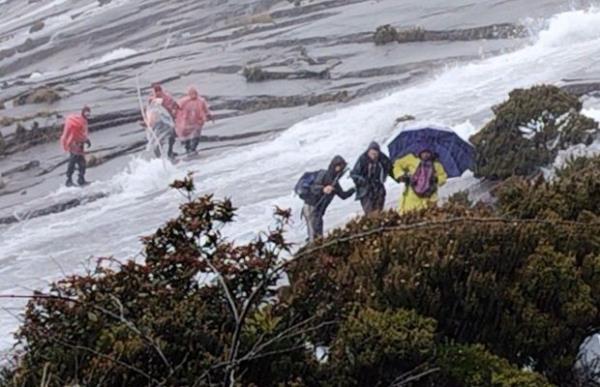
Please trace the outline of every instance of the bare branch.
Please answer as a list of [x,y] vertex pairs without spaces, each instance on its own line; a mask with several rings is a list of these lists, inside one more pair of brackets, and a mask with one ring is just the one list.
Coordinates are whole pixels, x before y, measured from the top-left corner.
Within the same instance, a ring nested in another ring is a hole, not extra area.
[[427,376],[440,371],[440,368],[434,368],[412,376],[408,376],[400,380],[396,379],[390,386],[391,387],[399,387],[407,385],[410,383],[417,381]]
[[240,318],[235,301],[228,286],[225,281],[222,273],[218,270],[216,268],[208,258],[205,258],[204,260],[217,277],[219,282],[225,293],[228,301],[229,306],[236,322],[238,325]]

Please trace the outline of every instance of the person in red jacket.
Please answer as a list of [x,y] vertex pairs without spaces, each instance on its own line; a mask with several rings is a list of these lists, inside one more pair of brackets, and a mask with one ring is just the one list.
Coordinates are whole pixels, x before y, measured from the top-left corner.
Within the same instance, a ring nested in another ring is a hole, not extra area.
[[[173,122],[175,122],[178,113],[180,109],[180,107],[173,97],[169,93],[165,91],[159,83],[153,83],[152,86],[152,93],[149,99],[149,105],[152,104],[152,101],[160,99],[162,102],[162,106],[164,107],[171,117]],[[174,126],[170,128],[170,133],[168,137],[168,157],[171,158],[174,156],[173,148],[176,140],[176,135]]]
[[154,83],[152,86],[152,94],[150,97],[150,103],[154,99],[161,98],[163,107],[167,110],[173,119],[175,120],[177,113],[180,108],[178,104],[175,100],[169,93],[164,90],[160,84]]
[[175,120],[177,137],[183,142],[187,153],[195,152],[199,143],[202,129],[206,121],[210,120],[214,121],[213,116],[209,109],[208,105],[205,99],[201,97],[195,87],[189,87],[187,95],[178,101],[179,109]]
[[67,177],[66,186],[70,187],[74,185],[72,178],[76,168],[78,170],[78,185],[83,186],[89,184],[85,179],[86,166],[85,151],[84,146],[92,147],[88,135],[88,122],[91,110],[88,106],[84,106],[80,114],[71,114],[66,119],[62,135],[60,140],[63,150],[70,153],[66,175]]

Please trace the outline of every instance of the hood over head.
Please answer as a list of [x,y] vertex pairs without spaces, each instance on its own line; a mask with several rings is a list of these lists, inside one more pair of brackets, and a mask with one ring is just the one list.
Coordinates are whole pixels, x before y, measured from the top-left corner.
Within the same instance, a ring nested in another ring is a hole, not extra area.
[[153,83],[152,86],[153,91],[156,92],[162,92],[162,86],[158,83]]
[[367,151],[371,150],[375,150],[379,152],[381,152],[381,149],[379,144],[375,141],[374,141],[370,143],[368,148]]
[[187,91],[188,96],[192,99],[197,99],[199,95],[199,93],[196,87],[192,86],[190,86]]
[[85,105],[82,109],[81,114],[81,116],[87,119],[88,119],[91,113],[91,108],[89,106]]
[[339,155],[336,155],[331,161],[328,170],[330,172],[335,173],[335,167],[337,166],[341,166],[343,171],[347,167],[347,163],[343,157]]
[[425,142],[419,142],[416,147],[416,151],[415,156],[420,157],[422,153],[427,152],[431,153],[433,158],[437,158],[437,157],[436,153],[432,150],[432,146],[429,144]]

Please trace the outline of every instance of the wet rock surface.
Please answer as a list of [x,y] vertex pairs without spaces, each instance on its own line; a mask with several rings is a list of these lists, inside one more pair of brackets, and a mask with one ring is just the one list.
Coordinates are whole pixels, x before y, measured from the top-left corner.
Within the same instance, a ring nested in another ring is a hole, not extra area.
[[[461,62],[521,46],[524,33],[517,25],[520,14],[506,4],[499,4],[496,12],[481,16],[493,1],[478,5],[461,0],[451,24],[440,9],[446,9],[444,2],[436,0],[423,9],[411,8],[393,1],[372,2],[367,0],[285,1],[272,0],[199,2],[195,0],[180,0],[176,2],[143,1],[69,0],[46,7],[51,1],[19,3],[9,0],[3,7],[0,31],[0,105],[5,107],[0,116],[0,173],[8,173],[4,188],[0,188],[0,215],[52,191],[63,184],[66,157],[57,144],[64,117],[87,103],[93,112],[90,129],[93,144],[89,175],[108,179],[127,163],[128,157],[144,150],[145,136],[141,121],[137,85],[145,100],[152,82],[160,82],[176,97],[182,97],[188,85],[195,84],[207,98],[217,118],[216,124],[206,126],[200,147],[208,154],[229,147],[260,141],[308,117],[334,109],[336,105],[358,103],[381,93],[409,85],[446,65],[447,61]],[[373,46],[374,32],[381,25],[389,25],[395,40],[415,44]],[[23,171],[19,168],[34,162],[40,165]],[[546,7],[558,6],[559,1],[547,0]],[[466,41],[478,41],[477,45],[467,45]]]

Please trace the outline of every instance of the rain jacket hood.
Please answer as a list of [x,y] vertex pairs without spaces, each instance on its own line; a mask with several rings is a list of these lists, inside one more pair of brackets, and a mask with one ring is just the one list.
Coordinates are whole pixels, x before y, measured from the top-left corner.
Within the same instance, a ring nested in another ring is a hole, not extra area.
[[[328,168],[328,173],[333,176],[338,175],[336,174],[341,174],[346,167],[347,163],[343,157],[339,155],[336,155],[331,161]],[[338,172],[335,171],[336,166],[341,166],[342,171]]]
[[377,142],[373,141],[374,142],[371,142],[367,150],[367,152],[371,150],[375,150],[379,152],[381,152],[381,150],[380,146]]

